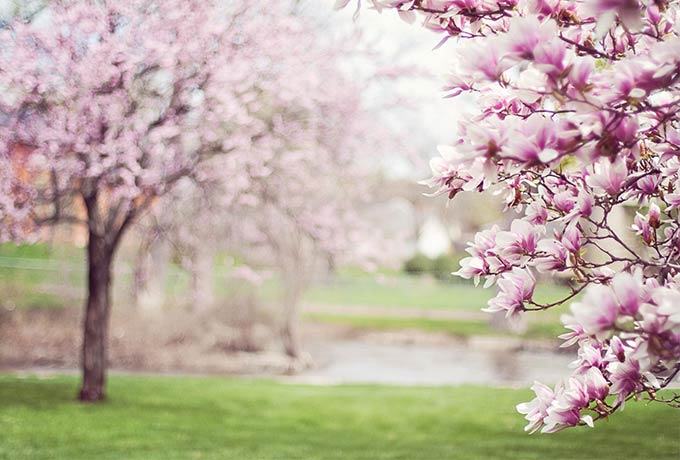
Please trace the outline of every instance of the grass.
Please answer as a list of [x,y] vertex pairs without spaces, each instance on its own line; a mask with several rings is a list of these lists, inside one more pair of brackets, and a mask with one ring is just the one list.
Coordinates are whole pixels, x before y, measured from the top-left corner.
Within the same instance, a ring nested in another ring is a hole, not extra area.
[[647,458],[675,460],[680,454],[680,411],[663,406],[632,403],[608,422],[600,422],[594,429],[578,428],[551,435],[527,435],[522,430],[524,422],[513,406],[530,397],[529,391],[478,387],[307,386],[281,384],[267,381],[213,378],[111,377],[108,401],[100,405],[83,405],[72,400],[78,386],[76,377],[60,377],[46,380],[0,376],[0,458],[16,460],[67,459],[131,460],[216,459],[260,460],[271,459],[437,459],[575,460],[579,459],[618,460]]
[[[346,278],[341,277],[328,284],[320,283],[308,288],[304,298],[307,302],[324,305],[368,306],[406,308],[442,309],[474,311],[483,308],[487,302],[495,293],[495,289],[484,289],[480,286],[476,287],[471,284],[438,282],[434,280],[402,275],[397,275],[380,282],[369,276]],[[547,302],[557,300],[567,295],[567,288],[545,284],[537,287],[535,297],[536,301]]]
[[2,243],[0,246],[0,256],[5,257],[29,259],[49,259],[55,256],[65,258],[69,260],[79,260],[83,258],[84,254],[83,250],[72,245],[60,244],[52,245],[44,243],[26,244]]
[[[350,326],[354,328],[372,330],[415,330],[427,332],[443,333],[460,337],[509,335],[509,332],[493,330],[488,321],[477,321],[419,318],[411,318],[359,316],[355,316],[320,313],[309,313],[304,316],[310,320],[327,323]],[[552,322],[530,322],[525,333],[518,336],[533,339],[550,339],[555,340],[557,336],[566,332],[561,323]]]

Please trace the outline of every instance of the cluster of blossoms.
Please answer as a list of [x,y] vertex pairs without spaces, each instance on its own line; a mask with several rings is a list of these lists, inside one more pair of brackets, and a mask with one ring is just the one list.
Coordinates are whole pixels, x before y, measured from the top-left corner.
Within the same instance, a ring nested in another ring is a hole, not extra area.
[[[676,404],[678,399],[658,397],[656,390],[667,385],[677,373],[680,350],[680,287],[677,276],[663,286],[654,278],[646,277],[639,270],[632,274],[625,272],[614,275],[608,285],[594,285],[587,289],[582,300],[571,305],[571,315],[565,315],[564,321],[570,332],[561,336],[565,341],[564,345],[578,344],[578,357],[572,364],[576,371],[553,391],[538,381],[533,388],[537,396],[533,401],[519,405],[518,409],[530,421],[525,429],[532,432],[542,428],[542,432],[551,432],[584,423],[592,426],[594,416],[599,418],[608,416],[614,408],[622,407],[630,396],[646,393],[653,399]],[[609,395],[614,395],[613,401],[606,400]]]
[[[470,256],[462,261],[459,276],[485,280],[485,286],[498,285],[498,295],[489,302],[487,311],[504,311],[510,317],[532,310],[546,310],[582,295],[564,324],[573,331],[563,337],[580,348],[575,374],[553,391],[538,383],[534,388],[538,398],[518,408],[530,422],[526,430],[552,432],[607,416],[629,399],[643,395],[678,406],[679,396],[663,399],[655,391],[668,385],[680,369],[680,308],[678,286],[680,271],[680,86],[680,31],[678,2],[638,0],[626,2],[555,0],[372,0],[375,9],[397,9],[406,21],[421,15],[425,26],[444,35],[442,43],[455,36],[457,58],[446,88],[451,97],[466,93],[476,94],[480,113],[460,123],[457,144],[442,148],[440,157],[432,160],[433,177],[428,184],[452,198],[461,192],[493,190],[505,197],[506,208],[518,214],[508,231],[496,227],[480,232],[468,249]],[[532,297],[538,275],[569,278],[572,293],[551,303],[539,303]]]
[[[26,21],[18,17],[0,31],[0,88],[0,161],[11,163],[12,177],[3,181],[3,187],[13,181],[13,189],[0,192],[13,206],[2,206],[3,230],[22,219],[39,224],[74,219],[73,202],[92,200],[105,216],[101,233],[116,234],[182,178],[198,180],[226,170],[203,166],[206,161],[227,154],[235,168],[230,170],[234,196],[263,163],[261,152],[269,152],[273,139],[271,129],[287,129],[269,115],[271,100],[295,101],[302,110],[317,104],[300,89],[313,74],[294,85],[285,82],[295,80],[278,68],[299,61],[299,40],[308,40],[310,31],[288,12],[288,2],[281,0],[260,8],[239,1],[221,5],[217,2],[184,1],[156,2],[128,0],[105,5],[88,1],[53,1]],[[20,199],[18,186],[33,190],[31,199]],[[259,156],[251,153],[256,142]]]

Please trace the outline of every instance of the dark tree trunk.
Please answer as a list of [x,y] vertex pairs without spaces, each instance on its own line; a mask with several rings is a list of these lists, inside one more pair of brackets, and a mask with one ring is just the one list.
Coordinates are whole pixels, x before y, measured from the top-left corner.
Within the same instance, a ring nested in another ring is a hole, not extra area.
[[104,236],[98,235],[90,229],[87,251],[88,285],[88,294],[84,322],[84,334],[82,346],[82,360],[83,378],[82,387],[79,394],[79,400],[87,402],[95,402],[104,399],[104,391],[106,375],[108,330],[110,313],[110,297],[112,261],[116,245]]

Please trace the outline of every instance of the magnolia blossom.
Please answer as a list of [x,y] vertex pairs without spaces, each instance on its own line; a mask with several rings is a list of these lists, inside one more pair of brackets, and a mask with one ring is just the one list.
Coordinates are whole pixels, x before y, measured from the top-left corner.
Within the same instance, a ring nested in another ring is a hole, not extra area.
[[506,311],[506,317],[513,317],[523,310],[525,302],[531,300],[535,289],[536,281],[532,274],[528,271],[515,268],[514,269],[501,275],[497,282],[499,289],[499,294],[489,301],[488,307],[483,310],[489,312]]
[[[585,0],[515,0],[508,2],[411,1],[369,0],[375,9],[420,13],[424,26],[445,36],[440,45],[455,43],[456,62],[447,81],[447,95],[478,94],[479,112],[460,123],[455,144],[445,150],[446,168],[435,167],[430,183],[453,198],[463,192],[483,192],[492,189],[517,216],[508,228],[485,229],[470,247],[457,275],[484,281],[485,287],[497,285],[497,296],[490,300],[487,311],[504,311],[513,316],[529,310],[544,310],[572,301],[571,314],[565,316],[565,344],[580,348],[578,371],[551,391],[536,384],[537,400],[519,407],[528,419],[527,431],[553,432],[573,425],[588,425],[615,412],[627,399],[644,397],[678,406],[680,395],[660,398],[655,389],[667,386],[680,372],[680,350],[678,346],[678,280],[680,276],[680,159],[680,46],[679,5],[675,2]],[[566,278],[572,291],[566,297],[542,304],[533,298],[533,274]]]

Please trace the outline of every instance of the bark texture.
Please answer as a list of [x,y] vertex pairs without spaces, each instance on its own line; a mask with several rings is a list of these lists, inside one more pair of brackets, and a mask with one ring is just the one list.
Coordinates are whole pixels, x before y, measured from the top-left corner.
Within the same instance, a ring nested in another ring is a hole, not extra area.
[[104,392],[106,375],[108,334],[111,302],[111,270],[115,246],[105,238],[90,231],[87,252],[88,280],[88,294],[83,329],[82,359],[83,381],[79,396],[80,401],[94,402],[102,400],[105,396]]

